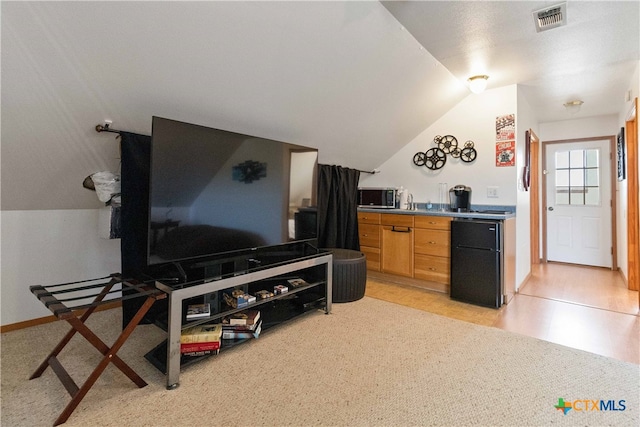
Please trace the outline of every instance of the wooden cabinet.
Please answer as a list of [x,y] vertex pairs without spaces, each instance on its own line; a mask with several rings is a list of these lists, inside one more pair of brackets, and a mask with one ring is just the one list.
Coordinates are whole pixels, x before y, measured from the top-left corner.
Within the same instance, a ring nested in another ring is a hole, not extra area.
[[440,283],[446,285],[450,285],[450,227],[451,217],[429,216],[415,216],[415,231],[413,252],[414,258],[414,278],[419,279]]
[[449,284],[450,232],[450,217],[382,213],[358,212],[360,249],[366,256],[368,269],[374,271],[431,281],[447,285]]
[[381,221],[382,230],[381,241],[381,271],[385,273],[395,274],[400,276],[413,277],[413,259],[414,215],[392,214],[381,214]]
[[380,271],[381,243],[381,225],[380,227],[381,214],[379,213],[358,212],[359,242],[360,240],[360,251],[364,253],[366,258],[367,269],[374,271]]
[[[361,251],[366,254],[368,270],[376,272],[378,277],[385,278],[385,273],[390,275],[387,279],[441,292],[449,292],[451,272],[451,255],[450,234],[452,217],[436,215],[416,215],[408,212],[404,214],[359,212],[358,216]],[[515,218],[505,219],[505,240],[504,252],[505,260],[505,302],[509,301],[515,292]]]

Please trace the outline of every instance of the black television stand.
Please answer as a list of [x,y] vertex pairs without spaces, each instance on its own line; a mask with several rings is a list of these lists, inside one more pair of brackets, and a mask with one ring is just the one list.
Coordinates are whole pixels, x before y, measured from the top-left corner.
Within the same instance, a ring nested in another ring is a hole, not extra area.
[[[267,250],[253,258],[265,261],[253,265],[255,268],[220,276],[207,277],[191,282],[177,284],[173,281],[156,281],[156,287],[169,295],[169,308],[167,330],[167,341],[148,353],[145,357],[166,374],[166,386],[168,390],[178,388],[181,365],[180,338],[182,329],[200,323],[215,322],[228,315],[250,308],[261,308],[266,311],[273,307],[277,307],[279,315],[263,321],[263,331],[284,321],[292,319],[305,312],[315,308],[323,308],[326,314],[330,314],[332,298],[332,256],[330,252],[318,251],[314,254],[291,251],[283,258],[281,249],[271,253]],[[269,285],[273,287],[273,280],[280,276],[286,282],[286,277],[297,276],[302,278],[308,283],[295,289],[290,288],[289,292],[258,301],[246,307],[222,310],[205,319],[184,323],[183,300],[214,293],[241,286],[256,287]],[[287,313],[284,317],[280,316],[281,308],[286,305]],[[166,364],[162,363],[162,357],[166,356]]]

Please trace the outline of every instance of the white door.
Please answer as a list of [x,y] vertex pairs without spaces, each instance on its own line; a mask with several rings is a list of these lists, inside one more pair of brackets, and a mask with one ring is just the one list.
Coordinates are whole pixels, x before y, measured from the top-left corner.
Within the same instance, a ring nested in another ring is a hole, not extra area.
[[608,140],[552,144],[546,144],[547,222],[547,260],[604,267],[612,267],[611,195],[610,149]]

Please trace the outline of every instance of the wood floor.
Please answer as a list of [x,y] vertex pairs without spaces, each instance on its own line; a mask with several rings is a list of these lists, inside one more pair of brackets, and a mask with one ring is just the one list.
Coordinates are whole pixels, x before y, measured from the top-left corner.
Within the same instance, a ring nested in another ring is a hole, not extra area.
[[640,320],[638,306],[638,292],[627,290],[618,272],[614,272],[604,269],[550,263],[534,267],[531,278],[527,281],[509,304],[497,309],[486,308],[451,300],[447,294],[375,279],[367,279],[366,295],[372,297],[427,311],[451,318],[498,328],[640,365]]

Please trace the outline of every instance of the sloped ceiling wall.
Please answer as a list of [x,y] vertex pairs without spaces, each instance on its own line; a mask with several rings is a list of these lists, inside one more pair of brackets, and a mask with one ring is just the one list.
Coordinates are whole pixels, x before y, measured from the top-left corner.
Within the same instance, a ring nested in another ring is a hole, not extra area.
[[430,56],[379,2],[2,2],[2,150],[1,154],[2,210],[94,208],[100,206],[95,194],[81,187],[82,180],[95,171],[118,169],[118,149],[114,134],[96,133],[93,127],[110,118],[116,128],[150,135],[153,115],[319,148],[319,162],[369,170],[381,164],[468,94],[466,87]]

